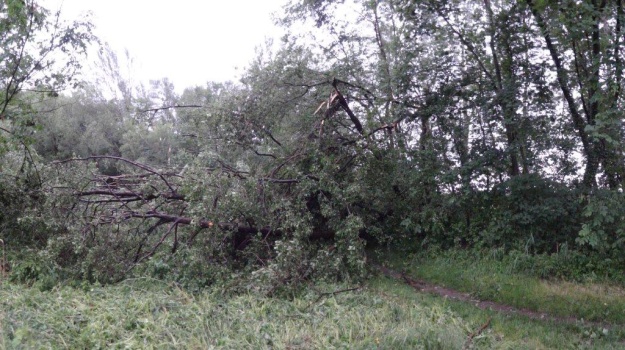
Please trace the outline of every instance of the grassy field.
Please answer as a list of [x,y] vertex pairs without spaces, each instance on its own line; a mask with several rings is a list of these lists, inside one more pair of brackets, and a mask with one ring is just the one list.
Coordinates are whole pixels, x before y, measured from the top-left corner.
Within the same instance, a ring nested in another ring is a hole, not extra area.
[[434,256],[430,255],[394,261],[394,267],[407,273],[412,276],[429,282],[471,294],[478,299],[494,301],[519,308],[524,308],[562,317],[572,317],[598,323],[625,325],[625,286],[616,283],[590,281],[582,283],[569,282],[556,279],[547,280],[515,271],[511,263],[494,258],[488,255],[477,255],[473,252],[450,251]]
[[[472,325],[456,315],[441,303],[420,304],[413,299],[399,296],[385,284],[321,298],[315,293],[291,300],[264,298],[248,295],[227,297],[209,293],[193,296],[178,288],[149,281],[133,281],[120,285],[86,290],[61,288],[46,292],[5,284],[0,291],[2,332],[0,346],[4,348],[67,348],[78,349],[115,348],[202,349],[213,348],[236,349],[292,349],[461,348]],[[489,340],[484,338],[477,341],[483,344]]]
[[348,289],[355,286],[328,285],[311,287],[310,292],[290,300],[243,295],[230,296],[212,290],[194,296],[173,285],[146,279],[127,281],[114,286],[77,288],[58,287],[46,292],[20,285],[0,284],[0,349],[107,349],[116,348],[177,349],[461,349],[551,349],[564,348],[613,349],[625,348],[621,332],[588,326],[538,321],[475,308],[471,305],[417,292],[402,282],[376,276],[360,289],[333,294],[329,292]]

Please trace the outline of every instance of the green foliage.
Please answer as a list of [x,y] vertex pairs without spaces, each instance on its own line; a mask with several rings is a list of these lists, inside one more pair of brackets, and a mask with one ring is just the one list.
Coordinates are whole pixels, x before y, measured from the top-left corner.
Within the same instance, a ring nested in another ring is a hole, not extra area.
[[514,271],[521,273],[546,279],[561,279],[569,281],[586,282],[600,281],[606,283],[623,283],[625,280],[623,279],[622,268],[616,260],[606,259],[599,255],[590,255],[585,252],[570,248],[568,245],[560,245],[558,251],[550,254],[546,253],[532,255],[522,251],[516,250],[511,251],[506,255],[501,258],[504,263],[512,267]]
[[[136,160],[140,162],[157,166],[171,167],[172,163],[176,164],[177,156],[180,148],[178,142],[179,138],[176,137],[174,133],[175,129],[171,125],[160,123],[149,130],[147,126],[140,125],[134,128],[129,128],[119,142],[121,145],[119,152],[126,158]],[[110,152],[105,152],[101,154],[115,154]]]
[[0,154],[0,203],[0,237],[11,249],[18,249],[24,247],[35,247],[40,248],[44,247],[51,228],[46,222],[40,210],[48,195],[41,190],[42,176],[42,165],[37,159],[33,159],[34,155],[22,149]]
[[[84,20],[71,23],[64,23],[58,19],[58,14],[54,15],[33,0],[3,2],[0,6],[0,30],[2,34],[0,41],[0,85],[2,93],[0,97],[0,140],[21,143],[28,143],[37,115],[33,102],[40,101],[49,95],[54,96],[65,87],[74,84],[72,80],[81,66],[80,56],[86,52],[88,44],[95,39],[91,33],[92,25]],[[23,94],[24,88],[40,92]]]
[[41,128],[39,124],[41,103],[51,97],[58,96],[59,91],[68,86],[76,86],[74,78],[81,65],[80,57],[86,52],[87,46],[94,39],[91,33],[92,25],[87,22],[78,21],[71,23],[64,22],[34,1],[3,1],[0,5],[0,91],[0,188],[0,238],[4,241],[10,252],[27,252],[25,260],[17,253],[15,261],[10,261],[10,265],[14,267],[12,276],[18,281],[29,281],[49,274],[53,266],[38,258],[32,259],[47,243],[48,238],[56,233],[61,227],[50,217],[51,213],[43,210],[50,202],[50,193],[44,185],[49,179],[43,162],[31,146]]
[[124,132],[132,133],[134,131],[126,115],[116,102],[104,100],[98,93],[93,86],[84,86],[83,90],[75,92],[70,96],[62,96],[44,102],[42,106],[50,112],[40,114],[38,120],[43,129],[38,133],[33,146],[42,157],[49,161],[62,160],[74,157],[84,157],[96,155],[121,155],[122,139]]
[[576,234],[580,226],[580,210],[579,192],[564,185],[533,175],[516,177],[494,188],[493,194],[482,196],[486,201],[475,207],[475,225],[480,236],[480,241],[487,246],[512,246],[523,247],[526,251],[539,253],[556,251],[563,244],[573,245]]
[[[70,96],[50,97],[69,84],[80,64],[72,52],[82,53],[91,38],[89,23],[55,24],[49,13],[30,2],[3,2],[0,25],[6,32],[0,78],[4,79],[4,106],[0,116],[0,196],[0,233],[16,250],[34,248],[49,262],[52,280],[65,278],[107,283],[144,275],[175,282],[195,291],[213,284],[270,295],[294,295],[312,280],[355,282],[365,278],[365,246],[384,246],[403,251],[425,247],[499,247],[521,266],[534,264],[535,274],[572,277],[593,272],[614,275],[623,247],[622,150],[619,52],[605,49],[620,44],[614,22],[624,10],[610,2],[603,11],[577,4],[554,14],[551,2],[521,3],[460,1],[453,6],[428,1],[354,2],[350,8],[342,1],[291,1],[282,24],[313,20],[321,40],[304,42],[292,32],[284,37],[279,49],[263,48],[238,83],[212,83],[177,93],[167,78],[134,87],[120,71],[118,57],[108,48],[101,49],[102,84],[85,85]],[[46,272],[25,263],[18,280],[40,279]],[[593,52],[569,46],[579,41]],[[607,23],[604,31],[593,31],[597,23]],[[62,61],[48,62],[43,57],[59,57]],[[26,87],[50,93],[23,92]],[[564,12],[584,19],[571,21]],[[563,51],[573,56],[558,60]],[[557,45],[543,45],[553,37]],[[359,23],[349,22],[351,12]]]
[[584,222],[576,242],[581,245],[588,247],[599,254],[603,257],[617,261],[623,261],[623,257],[622,253],[625,248],[625,197],[622,192],[614,191],[600,190],[588,197],[583,212]]

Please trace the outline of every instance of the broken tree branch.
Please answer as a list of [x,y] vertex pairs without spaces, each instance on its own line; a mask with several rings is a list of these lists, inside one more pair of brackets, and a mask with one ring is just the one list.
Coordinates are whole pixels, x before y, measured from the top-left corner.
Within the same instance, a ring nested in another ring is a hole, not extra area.
[[492,317],[489,317],[485,323],[479,328],[468,336],[467,340],[464,346],[464,349],[469,349],[472,341],[475,337],[479,335],[489,326],[492,319]]
[[173,109],[178,108],[201,108],[205,106],[197,105],[173,105],[169,106],[165,106],[154,108],[142,110],[138,111],[143,113],[150,112],[157,112],[163,110]]

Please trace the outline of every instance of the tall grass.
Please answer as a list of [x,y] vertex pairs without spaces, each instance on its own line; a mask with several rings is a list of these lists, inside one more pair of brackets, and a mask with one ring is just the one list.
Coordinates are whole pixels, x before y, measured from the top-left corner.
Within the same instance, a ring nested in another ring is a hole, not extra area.
[[607,334],[596,328],[531,320],[523,317],[479,309],[470,304],[451,301],[416,291],[402,282],[376,276],[360,289],[333,294],[334,291],[349,289],[346,285],[313,285],[308,292],[290,299],[262,297],[250,294],[238,295],[223,294],[217,289],[191,294],[175,285],[149,279],[139,279],[102,287],[87,285],[83,288],[55,287],[47,291],[18,284],[0,283],[0,349],[301,349],[552,349],[557,348],[616,349],[623,348],[622,335],[611,329]]
[[136,281],[117,286],[97,287],[85,290],[64,287],[45,292],[20,286],[4,284],[0,290],[0,319],[1,325],[0,342],[1,348],[41,348],[102,349],[106,348],[201,349],[219,348],[228,349],[369,349],[461,348],[471,326],[440,305],[422,305],[375,290],[366,289],[319,298],[317,293],[313,293],[289,300],[259,297],[251,295],[227,296],[209,292],[194,296],[174,286],[142,281]]

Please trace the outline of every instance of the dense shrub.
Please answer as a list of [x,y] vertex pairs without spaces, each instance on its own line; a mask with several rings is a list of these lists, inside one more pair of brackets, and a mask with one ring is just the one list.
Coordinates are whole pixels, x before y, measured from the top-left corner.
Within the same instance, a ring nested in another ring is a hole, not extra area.
[[484,246],[502,246],[523,248],[529,252],[544,253],[556,252],[562,244],[573,246],[576,235],[581,225],[580,214],[580,192],[563,184],[533,175],[524,175],[516,177],[497,186],[489,193],[483,193],[475,196],[475,202],[469,202],[473,210],[473,225],[472,230],[477,236],[477,241]]
[[34,218],[29,219],[23,217],[25,212],[35,208],[44,198],[42,193],[36,191],[40,180],[37,171],[38,164],[33,163],[24,152],[16,151],[0,153],[1,172],[0,177],[0,236],[7,244],[17,246],[34,243],[45,244],[45,233]]
[[590,252],[597,254],[607,259],[615,259],[618,261],[625,261],[623,254],[625,250],[625,193],[618,191],[602,190],[598,190],[588,197],[583,212],[583,225],[576,240],[578,244],[585,248],[589,248]]

